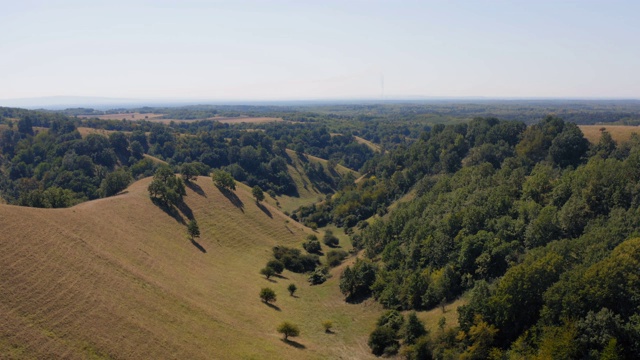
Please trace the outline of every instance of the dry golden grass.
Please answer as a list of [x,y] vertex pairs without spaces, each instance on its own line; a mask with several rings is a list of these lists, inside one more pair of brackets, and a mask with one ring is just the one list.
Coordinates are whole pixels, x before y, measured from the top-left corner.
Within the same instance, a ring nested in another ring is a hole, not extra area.
[[[195,359],[372,359],[365,341],[382,309],[372,301],[353,306],[344,302],[337,285],[342,267],[334,269],[332,278],[323,285],[310,287],[304,275],[287,272],[270,282],[257,273],[270,257],[274,245],[298,246],[310,230],[292,221],[268,204],[258,207],[244,187],[237,188],[237,199],[229,199],[213,186],[210,178],[200,177],[194,190],[187,189],[186,207],[174,218],[152,203],[147,194],[148,178],[136,182],[121,195],[89,202],[67,209],[39,209],[0,205],[0,349],[0,358]],[[282,342],[274,328],[284,319],[300,325],[302,336],[294,339],[300,347]],[[194,246],[186,237],[186,215],[192,213],[198,221],[202,235]],[[276,310],[261,303],[257,295],[264,286],[271,286],[278,295]],[[320,323],[331,319],[335,325],[335,334],[325,334]],[[290,297],[285,289],[291,281],[299,287],[296,297]]]
[[583,133],[586,139],[590,142],[595,144],[599,142],[601,135],[601,129],[606,129],[606,131],[610,133],[612,137],[618,144],[629,140],[632,133],[640,134],[640,127],[636,126],[614,125],[580,125],[579,127]]
[[135,112],[137,113],[123,113],[100,115],[79,115],[78,118],[96,118],[104,120],[151,120],[163,116],[163,114],[149,113],[143,114]]

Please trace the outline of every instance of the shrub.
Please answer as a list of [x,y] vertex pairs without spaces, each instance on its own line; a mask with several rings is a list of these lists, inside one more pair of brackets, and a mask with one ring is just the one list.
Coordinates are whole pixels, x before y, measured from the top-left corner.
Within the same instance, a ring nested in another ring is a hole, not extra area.
[[322,325],[326,333],[331,333],[331,328],[332,330],[333,325],[332,321],[328,320],[322,322]]
[[289,290],[290,296],[293,296],[297,289],[296,285],[292,283],[287,287],[288,292]]
[[309,276],[308,280],[311,284],[312,285],[316,285],[324,283],[327,279],[326,274],[324,274],[322,270],[319,269],[315,271]]
[[343,260],[348,256],[348,252],[341,250],[330,250],[327,254],[327,262],[328,266],[333,267],[340,265]]
[[318,254],[322,252],[321,246],[319,241],[308,241],[304,243],[303,244],[303,248],[309,253],[314,253]]
[[328,246],[333,247],[338,246],[339,244],[339,239],[335,236],[331,230],[327,230],[323,238],[323,243]]

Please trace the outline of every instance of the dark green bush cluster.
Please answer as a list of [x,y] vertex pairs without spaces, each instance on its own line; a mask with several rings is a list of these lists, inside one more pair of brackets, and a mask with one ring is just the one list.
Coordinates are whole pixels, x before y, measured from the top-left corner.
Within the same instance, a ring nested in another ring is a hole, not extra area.
[[273,254],[275,259],[280,261],[284,266],[288,270],[299,273],[314,271],[316,267],[320,263],[317,255],[308,254],[304,256],[299,249],[295,249],[282,246],[277,246],[273,248]]
[[319,254],[323,251],[322,250],[320,243],[317,238],[316,235],[310,235],[307,237],[307,241],[303,244],[303,248],[309,253],[315,254]]

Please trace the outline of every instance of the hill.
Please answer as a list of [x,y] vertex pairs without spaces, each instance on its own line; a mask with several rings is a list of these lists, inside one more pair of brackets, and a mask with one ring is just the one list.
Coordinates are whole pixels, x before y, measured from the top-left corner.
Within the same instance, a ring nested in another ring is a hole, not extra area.
[[[268,204],[258,207],[243,186],[236,191],[237,197],[224,195],[204,176],[188,190],[181,211],[169,214],[153,204],[147,194],[148,178],[134,183],[122,195],[88,202],[67,209],[42,209],[0,205],[0,226],[3,230],[0,248],[0,348],[1,358],[86,358],[105,359],[174,358],[195,359],[370,358],[365,340],[382,308],[370,300],[360,305],[346,304],[338,290],[337,273],[323,285],[310,287],[305,276],[284,271],[283,277],[268,281],[257,273],[271,256],[271,248],[276,245],[298,246],[311,230],[287,219],[281,212]],[[284,319],[300,325],[302,335],[290,344],[284,343],[274,329]],[[191,215],[198,220],[202,236],[193,244],[186,237],[186,223]],[[265,286],[273,287],[278,296],[275,308],[260,303],[258,291]],[[336,333],[325,334],[320,324],[324,320],[333,320]],[[285,288],[293,281],[299,288],[296,298],[289,296]]]

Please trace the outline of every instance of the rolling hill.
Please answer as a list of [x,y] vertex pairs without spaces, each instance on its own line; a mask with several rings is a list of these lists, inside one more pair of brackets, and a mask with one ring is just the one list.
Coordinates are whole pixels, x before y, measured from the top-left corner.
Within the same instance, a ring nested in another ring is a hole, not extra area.
[[[268,204],[257,207],[246,187],[239,187],[234,196],[225,196],[204,176],[188,189],[184,206],[178,211],[167,213],[152,203],[146,191],[150,178],[137,181],[119,196],[87,202],[68,209],[42,209],[0,205],[0,357],[14,359],[30,358],[109,359],[283,359],[364,359],[372,357],[366,344],[367,337],[382,309],[372,299],[356,305],[345,303],[336,283],[342,267],[334,269],[334,276],[321,286],[309,286],[304,275],[284,271],[283,277],[269,280],[257,274],[271,256],[271,248],[276,245],[298,246],[311,230],[291,221],[276,208]],[[299,324],[302,335],[290,343],[283,342],[275,327],[284,320]],[[273,287],[278,297],[275,308],[261,303],[257,293],[265,286]],[[186,223],[191,216],[198,220],[202,236],[193,243],[186,236]],[[323,320],[332,320],[336,326],[333,334],[326,334],[320,325]],[[295,297],[289,296],[285,288],[293,282],[299,289]]]

